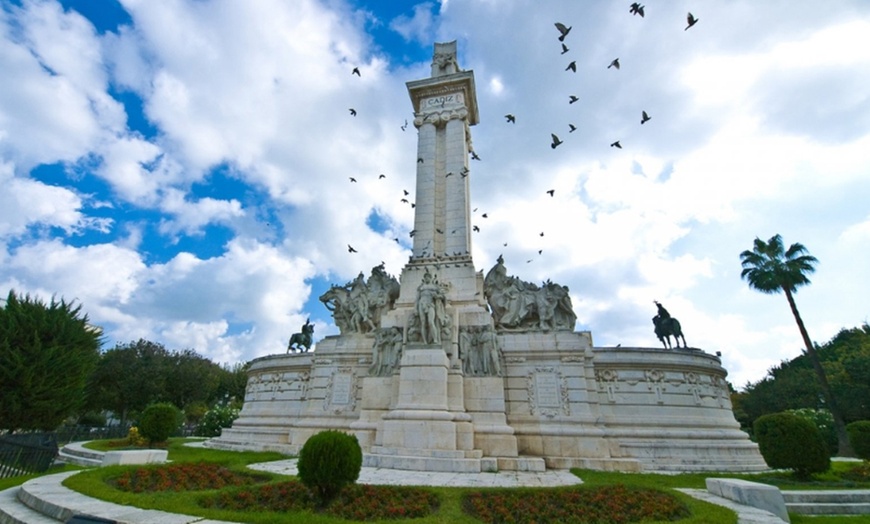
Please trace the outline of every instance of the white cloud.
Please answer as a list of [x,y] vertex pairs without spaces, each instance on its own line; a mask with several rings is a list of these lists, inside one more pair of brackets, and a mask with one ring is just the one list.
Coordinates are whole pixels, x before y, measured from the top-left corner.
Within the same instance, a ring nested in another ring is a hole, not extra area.
[[[867,32],[870,16],[859,1],[831,7],[802,3],[779,6],[742,1],[704,6],[698,26],[683,32],[686,6],[679,3],[652,6],[643,20],[607,2],[553,4],[455,1],[417,4],[412,14],[394,19],[391,28],[410,41],[459,40],[460,66],[476,72],[481,121],[471,132],[482,161],[471,163],[473,222],[482,228],[473,238],[476,266],[486,269],[504,252],[511,273],[531,282],[548,278],[570,287],[580,323],[592,330],[596,343],[659,346],[651,330],[652,299],[661,300],[683,322],[690,344],[720,351],[736,385],[760,378],[769,366],[799,354],[800,342],[784,300],[760,296],[740,281],[738,255],[756,237],[779,233],[808,245],[824,262],[800,304],[814,338],[868,316],[863,262],[869,245],[863,182],[870,167],[870,105],[866,92],[870,51],[851,43]],[[111,215],[118,241],[75,248],[56,240],[29,240],[4,252],[0,283],[80,299],[117,341],[147,338],[193,348],[219,359],[245,359],[280,350],[309,313],[326,319],[326,310],[304,311],[312,276],[341,283],[383,261],[397,275],[409,255],[392,237],[407,242],[414,210],[400,202],[405,188],[413,200],[417,133],[399,127],[413,117],[404,82],[429,76],[428,60],[400,68],[386,46],[364,31],[379,9],[360,12],[343,3],[215,0],[211,2],[123,0],[133,25],[98,37],[88,23],[51,1],[0,11],[0,68],[16,81],[0,83],[0,168],[9,190],[0,199],[0,231],[15,236],[35,224],[73,233],[87,227],[109,228],[96,220]],[[209,223],[229,226],[235,237],[207,260],[183,253],[154,256],[155,244],[201,233]],[[156,136],[142,137],[125,129],[123,109],[107,96],[108,84],[137,93]],[[27,177],[32,166],[57,161],[77,164],[68,190]],[[90,196],[94,173],[109,186],[113,207],[101,206]],[[239,191],[227,194],[209,174],[215,165],[227,170]],[[564,56],[556,38],[555,19],[574,25]],[[388,233],[374,232],[365,222],[376,210]],[[120,213],[127,208],[160,217],[153,221]],[[566,141],[557,150],[549,147],[552,132]],[[605,67],[616,55],[624,64],[619,72]],[[564,71],[569,60],[577,60],[578,74]],[[516,125],[503,121],[506,113],[516,114]],[[642,109],[654,118],[640,126]],[[580,103],[568,105],[568,94],[579,95]],[[318,324],[318,334],[335,328]],[[622,151],[608,146],[621,139]]]

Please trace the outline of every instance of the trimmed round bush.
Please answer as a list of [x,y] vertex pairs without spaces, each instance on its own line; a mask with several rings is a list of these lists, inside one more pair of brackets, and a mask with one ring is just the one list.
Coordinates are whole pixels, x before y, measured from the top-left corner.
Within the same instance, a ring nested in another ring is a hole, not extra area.
[[816,426],[812,422],[790,413],[778,413],[761,416],[755,422],[753,428],[760,452],[768,465],[775,469],[791,469],[797,478],[807,479],[816,473],[826,472],[830,467],[830,460],[824,438]]
[[362,464],[362,451],[356,437],[337,431],[330,430],[318,433],[309,438],[303,446],[300,452],[297,465],[298,475],[302,483],[315,492],[323,504],[334,498],[344,486],[352,484],[358,479]]
[[170,403],[158,403],[150,405],[145,409],[140,417],[138,428],[140,434],[148,440],[150,445],[159,442],[164,442],[181,426],[183,418],[181,411],[174,405]]
[[863,460],[870,460],[870,421],[859,421],[848,424],[846,428],[850,444],[856,455]]

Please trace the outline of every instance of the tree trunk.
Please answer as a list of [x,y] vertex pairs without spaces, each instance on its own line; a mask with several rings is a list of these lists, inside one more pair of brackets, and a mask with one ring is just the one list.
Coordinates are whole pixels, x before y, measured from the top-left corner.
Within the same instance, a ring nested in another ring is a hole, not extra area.
[[799,313],[791,291],[787,287],[782,286],[804,342],[807,354],[817,375],[821,388],[833,418],[838,441],[838,456],[845,457],[854,457],[855,453],[850,444],[847,433],[844,419],[830,387],[824,370],[807,332]]

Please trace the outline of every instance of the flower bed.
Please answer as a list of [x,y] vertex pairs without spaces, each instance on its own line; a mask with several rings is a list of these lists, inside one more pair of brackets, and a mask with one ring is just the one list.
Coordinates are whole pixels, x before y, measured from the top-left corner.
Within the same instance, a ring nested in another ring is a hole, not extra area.
[[187,463],[175,464],[157,467],[145,467],[127,471],[109,481],[114,486],[122,491],[141,493],[146,492],[177,491],[189,491],[219,489],[229,486],[240,486],[252,484],[261,479],[253,475],[235,472],[217,464],[201,462],[203,463]]
[[621,485],[599,487],[541,490],[512,490],[502,489],[472,492],[463,497],[463,508],[466,513],[484,522],[491,523],[528,523],[541,522],[617,524],[653,520],[671,521],[689,516],[689,511],[679,500],[670,494],[648,489],[630,489]]
[[376,486],[355,484],[344,488],[340,494],[326,507],[318,509],[316,499],[300,481],[289,481],[252,488],[224,491],[216,495],[202,497],[199,501],[200,505],[207,508],[216,508],[242,511],[252,509],[281,512],[292,511],[318,511],[328,515],[358,521],[413,518],[424,517],[438,510],[439,503],[438,496],[425,489],[400,486]]

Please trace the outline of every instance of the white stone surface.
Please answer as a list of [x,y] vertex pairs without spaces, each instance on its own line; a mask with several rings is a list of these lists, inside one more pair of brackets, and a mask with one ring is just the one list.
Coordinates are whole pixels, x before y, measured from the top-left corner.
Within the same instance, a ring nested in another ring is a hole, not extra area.
[[122,465],[153,464],[165,463],[167,459],[168,454],[167,450],[149,449],[141,450],[121,450],[107,451],[103,456],[101,466]]
[[734,501],[740,504],[761,509],[772,513],[785,522],[790,522],[784,498],[779,489],[774,486],[739,479],[721,478],[706,478],[707,490],[714,495]]

